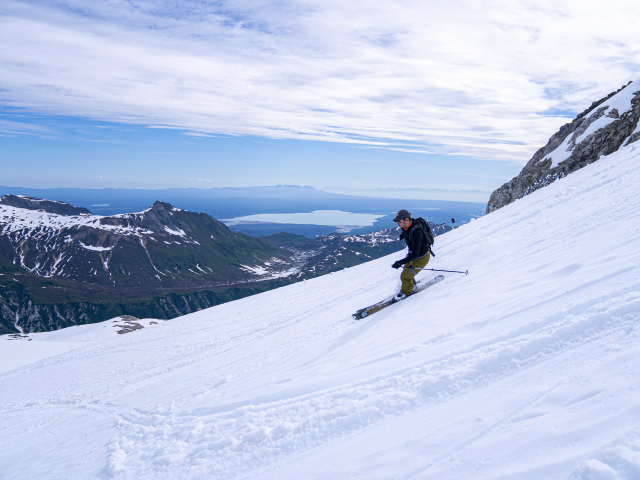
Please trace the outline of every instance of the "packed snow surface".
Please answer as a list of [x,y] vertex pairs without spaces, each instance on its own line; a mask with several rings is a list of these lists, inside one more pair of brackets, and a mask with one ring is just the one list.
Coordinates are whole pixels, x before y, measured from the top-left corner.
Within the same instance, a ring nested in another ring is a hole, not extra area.
[[0,462],[3,478],[238,479],[627,479],[640,477],[640,147],[635,143],[510,205],[437,238],[432,268],[470,271],[468,276],[451,274],[432,288],[357,323],[349,317],[354,311],[393,294],[398,286],[398,272],[389,267],[400,253],[336,273],[243,299],[119,336],[101,339],[0,374]]
[[[119,336],[118,332],[123,330],[130,323],[123,321],[120,317],[110,320],[94,324],[80,325],[51,332],[31,333],[24,336],[0,335],[0,352],[2,352],[2,361],[0,365],[0,374],[21,366],[102,340]],[[150,319],[137,320],[135,322],[145,329],[161,323],[159,321]]]

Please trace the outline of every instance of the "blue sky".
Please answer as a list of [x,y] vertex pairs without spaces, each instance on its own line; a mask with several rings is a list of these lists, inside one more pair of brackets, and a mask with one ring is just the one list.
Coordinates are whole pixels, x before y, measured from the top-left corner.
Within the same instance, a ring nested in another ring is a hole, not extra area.
[[521,167],[514,165],[505,170],[505,162],[487,160],[480,162],[466,156],[412,153],[340,143],[292,139],[276,139],[254,136],[186,136],[182,130],[150,128],[144,126],[85,121],[78,119],[44,117],[30,120],[54,133],[39,135],[10,135],[0,138],[4,158],[8,159],[2,178],[3,185],[45,188],[50,186],[95,188],[114,187],[141,188],[250,186],[268,184],[309,185],[323,189],[384,187],[419,188],[444,188],[452,190],[487,190],[511,177],[504,175],[507,170],[513,177]]
[[640,39],[635,19],[640,18],[640,6],[615,0],[599,6],[576,1],[398,2],[278,1],[155,2],[121,1],[4,1],[0,6],[0,160],[3,169],[0,184],[30,187],[64,186],[153,188],[191,186],[311,185],[318,188],[359,189],[420,187],[424,188],[491,191],[513,177],[558,128],[597,99],[640,75]]

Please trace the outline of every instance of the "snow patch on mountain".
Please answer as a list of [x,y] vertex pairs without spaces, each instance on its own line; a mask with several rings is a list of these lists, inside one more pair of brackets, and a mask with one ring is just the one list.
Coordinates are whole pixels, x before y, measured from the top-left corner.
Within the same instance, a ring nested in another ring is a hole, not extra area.
[[86,245],[81,241],[79,241],[80,246],[83,248],[88,250],[102,252],[106,251],[110,251],[114,248],[112,247],[106,247],[94,246]]
[[266,268],[259,266],[251,267],[253,266],[244,265],[239,266],[244,270],[253,273],[257,275],[264,275],[268,272]]
[[0,204],[0,232],[4,234],[21,233],[22,238],[54,237],[60,230],[82,226],[86,226],[123,235],[132,235],[139,236],[152,234],[153,232],[142,228],[119,225],[113,225],[102,223],[102,219],[107,217],[94,215],[68,216],[40,211],[17,208]]
[[172,229],[166,226],[164,226],[164,230],[170,234],[173,235],[179,236],[185,238],[185,232],[181,229]]

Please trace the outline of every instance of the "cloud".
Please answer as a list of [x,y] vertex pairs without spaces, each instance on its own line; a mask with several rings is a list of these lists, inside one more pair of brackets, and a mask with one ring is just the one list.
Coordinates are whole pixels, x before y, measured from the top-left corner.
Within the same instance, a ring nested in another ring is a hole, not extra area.
[[7,134],[12,136],[17,135],[38,135],[50,137],[56,133],[49,128],[36,124],[26,122],[4,119],[0,118],[0,133]]
[[73,115],[97,120],[190,130],[186,135],[249,135],[329,141],[420,153],[439,153],[524,163],[566,119],[548,112],[576,112],[640,74],[640,41],[635,19],[640,18],[640,5],[619,0],[588,4],[577,1],[420,1],[392,2],[376,0],[346,2],[333,0],[202,2],[198,1],[98,2],[75,0],[45,3],[5,0],[0,7],[0,104],[46,115]]
[[208,138],[213,136],[211,135],[202,133],[194,132],[185,132],[185,135],[195,137]]

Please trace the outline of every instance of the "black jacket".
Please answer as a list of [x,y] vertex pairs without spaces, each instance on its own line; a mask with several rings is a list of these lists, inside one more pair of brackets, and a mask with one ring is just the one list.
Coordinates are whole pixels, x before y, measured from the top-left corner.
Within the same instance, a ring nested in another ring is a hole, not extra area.
[[417,258],[425,256],[429,251],[429,245],[427,244],[425,236],[421,228],[418,228],[414,219],[411,226],[407,230],[403,230],[400,236],[401,240],[404,238],[408,246],[409,252],[407,256],[403,259],[399,263],[405,264],[411,262]]

